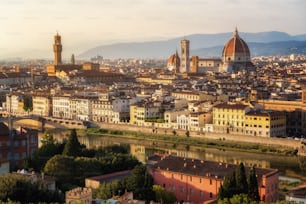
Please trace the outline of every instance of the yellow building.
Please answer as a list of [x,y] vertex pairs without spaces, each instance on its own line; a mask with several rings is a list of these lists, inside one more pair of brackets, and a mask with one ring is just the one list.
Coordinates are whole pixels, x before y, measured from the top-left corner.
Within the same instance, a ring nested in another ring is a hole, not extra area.
[[303,135],[305,138],[306,132],[306,89],[305,87],[302,91],[302,96],[301,101],[293,101],[271,100],[260,100],[257,102],[265,108],[267,110],[284,111],[286,115],[286,123],[287,135],[290,136],[299,136]]
[[138,103],[131,105],[130,106],[130,123],[133,124],[140,125],[144,125],[146,121],[147,122],[157,122],[157,119],[163,120],[163,115],[160,110],[161,110],[160,105],[153,102],[148,102],[144,103]]
[[286,117],[284,113],[285,112],[273,111],[251,111],[246,114],[245,121],[245,134],[247,135],[265,137],[284,137],[286,134]]
[[250,111],[250,107],[246,105],[240,104],[221,103],[223,104],[221,104],[216,105],[213,109],[213,124],[214,132],[221,133],[243,134],[244,134],[244,127],[245,117],[246,113]]

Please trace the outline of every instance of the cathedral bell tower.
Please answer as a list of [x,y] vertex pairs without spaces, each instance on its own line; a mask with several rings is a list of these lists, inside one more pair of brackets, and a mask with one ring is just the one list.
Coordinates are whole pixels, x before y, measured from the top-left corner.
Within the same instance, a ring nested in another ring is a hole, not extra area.
[[54,57],[55,57],[54,60],[54,64],[57,65],[61,64],[62,63],[62,59],[61,54],[62,50],[61,37],[58,33],[54,36],[54,45],[53,43]]
[[189,40],[184,39],[182,40],[181,41],[181,57],[180,72],[183,73],[188,73],[189,71],[190,64],[189,55]]

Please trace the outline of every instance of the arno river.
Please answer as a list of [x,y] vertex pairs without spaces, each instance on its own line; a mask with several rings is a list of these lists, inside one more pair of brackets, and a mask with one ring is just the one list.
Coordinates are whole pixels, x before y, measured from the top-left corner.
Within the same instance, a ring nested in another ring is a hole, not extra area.
[[[146,158],[156,152],[170,154],[184,157],[222,162],[238,164],[242,162],[247,166],[253,166],[265,168],[274,168],[279,170],[281,178],[286,177],[297,179],[304,181],[306,181],[306,157],[296,156],[283,156],[266,154],[242,152],[236,151],[222,150],[214,148],[196,149],[191,147],[186,150],[185,148],[181,149],[170,147],[161,147],[158,145],[142,141],[130,140],[106,137],[100,136],[86,135],[84,136],[79,136],[79,141],[83,144],[85,144],[87,148],[93,148],[106,146],[115,144],[122,145],[129,145],[131,154],[135,156],[140,161],[144,163],[146,162]],[[62,140],[65,135],[70,134],[67,131],[63,132],[53,133],[54,137],[58,140]]]

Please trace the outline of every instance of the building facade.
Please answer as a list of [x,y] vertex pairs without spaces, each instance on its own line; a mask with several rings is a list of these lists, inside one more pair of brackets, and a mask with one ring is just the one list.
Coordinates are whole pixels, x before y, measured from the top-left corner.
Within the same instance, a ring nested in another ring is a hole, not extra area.
[[[149,161],[149,171],[154,181],[154,183],[161,186],[167,190],[173,192],[176,196],[177,200],[181,202],[198,203],[204,203],[208,201],[217,199],[217,195],[220,187],[224,180],[224,177],[231,174],[237,167],[237,165],[231,164],[200,160],[188,158],[177,157],[168,155],[170,156],[154,156],[154,161]],[[278,182],[279,172],[275,169],[270,169],[256,168],[257,179],[259,188],[260,200],[267,204],[278,201]],[[245,166],[247,176],[249,174],[250,168]]]
[[246,105],[240,104],[221,103],[213,107],[213,127],[215,132],[220,133],[244,134],[245,120],[246,113],[250,111],[250,107]]
[[286,117],[284,113],[285,112],[269,111],[251,111],[247,113],[246,112],[245,121],[245,134],[248,135],[252,136],[269,137],[285,137],[286,135]]

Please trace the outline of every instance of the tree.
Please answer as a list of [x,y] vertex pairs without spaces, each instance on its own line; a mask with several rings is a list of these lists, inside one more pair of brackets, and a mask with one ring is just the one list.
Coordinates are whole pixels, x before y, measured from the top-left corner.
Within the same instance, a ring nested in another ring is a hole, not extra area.
[[25,111],[29,112],[33,110],[33,101],[31,96],[29,95],[24,95],[23,98],[23,107],[24,111]]
[[61,153],[60,146],[59,144],[56,144],[52,134],[50,134],[47,132],[45,132],[42,138],[42,145],[40,148],[35,151],[31,159],[28,159],[27,169],[28,168],[32,168],[36,171],[42,171],[47,161],[52,157],[57,154],[59,154]]
[[166,190],[160,186],[156,185],[153,185],[153,190],[155,194],[155,200],[160,203],[167,204],[172,204],[177,202],[177,201],[176,197],[174,193]]
[[128,191],[132,191],[135,198],[138,199],[144,200],[147,202],[154,199],[154,193],[152,188],[153,184],[153,180],[152,179],[147,171],[146,167],[143,165],[138,165],[133,169],[132,174],[132,175],[125,180],[125,184],[126,188]]
[[33,182],[29,181],[27,177],[21,174],[7,174],[0,177],[0,203],[2,203],[1,201],[14,201],[24,203],[29,203],[48,202],[46,203],[54,202],[58,202],[62,203],[63,201],[63,196],[59,193],[57,191],[53,192],[51,192],[45,189],[40,189],[38,183]]
[[177,134],[176,130],[173,130],[172,132],[175,137]]
[[237,189],[236,189],[238,194],[242,193],[243,194],[247,194],[248,192],[248,186],[245,170],[243,163],[241,162],[238,166],[236,170],[236,185]]
[[77,134],[75,129],[72,129],[69,137],[67,143],[66,143],[63,151],[63,155],[71,156],[76,157],[80,155],[81,155],[82,149],[82,147],[79,141],[78,142]]
[[233,204],[257,204],[257,202],[253,201],[252,202],[246,194],[236,194],[235,196],[234,194],[232,198],[225,198],[224,200],[220,200],[219,199],[218,204],[230,204],[228,203]]
[[260,201],[260,198],[258,188],[258,183],[256,175],[256,172],[254,167],[252,167],[252,169],[250,171],[248,182],[249,182],[248,185],[248,195],[251,200],[256,201]]
[[187,136],[185,137],[190,137],[190,131],[188,129],[185,134]]
[[108,199],[112,197],[113,196],[119,195],[124,192],[124,190],[122,182],[118,180],[114,180],[114,181],[107,183],[103,182],[99,187],[97,190],[96,195],[97,198],[106,199]]
[[56,178],[59,183],[59,187],[63,190],[69,190],[67,189],[63,189],[64,184],[73,184],[77,183],[75,180],[75,175],[77,171],[75,168],[74,158],[72,157],[67,156],[63,155],[56,155],[47,161],[47,162],[44,168],[44,172],[49,175],[56,177]]
[[224,193],[224,198],[231,198],[236,192],[237,187],[236,184],[236,179],[235,181],[236,175],[234,170],[230,175],[225,177],[223,185],[223,188],[222,186]]

